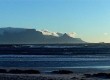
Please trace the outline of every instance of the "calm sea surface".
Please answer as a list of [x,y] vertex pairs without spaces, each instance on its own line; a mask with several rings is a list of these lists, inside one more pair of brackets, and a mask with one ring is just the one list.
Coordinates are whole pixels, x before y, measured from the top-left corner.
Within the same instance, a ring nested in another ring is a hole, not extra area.
[[110,70],[110,55],[79,55],[75,56],[67,55],[0,55],[0,67],[13,68],[13,67],[16,68],[34,68],[44,70],[49,70],[64,69],[71,69],[69,70],[76,69],[90,69],[105,70]]

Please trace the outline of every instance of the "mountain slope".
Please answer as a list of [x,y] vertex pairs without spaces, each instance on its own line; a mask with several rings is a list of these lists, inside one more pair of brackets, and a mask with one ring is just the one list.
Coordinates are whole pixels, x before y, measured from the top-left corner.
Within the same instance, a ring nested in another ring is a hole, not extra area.
[[79,38],[75,38],[70,35],[66,33],[64,34],[60,33],[56,32],[58,33],[46,31],[36,31],[35,29],[31,29],[17,28],[13,28],[9,27],[7,28],[0,28],[0,44],[49,44],[53,43],[51,44],[64,43],[86,43]]

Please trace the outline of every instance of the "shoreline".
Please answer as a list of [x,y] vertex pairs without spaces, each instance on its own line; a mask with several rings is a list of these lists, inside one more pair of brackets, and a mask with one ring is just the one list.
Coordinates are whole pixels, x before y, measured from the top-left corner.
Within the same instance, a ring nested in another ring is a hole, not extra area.
[[53,71],[61,70],[65,70],[72,71],[76,73],[89,73],[90,71],[90,73],[95,71],[95,72],[99,73],[97,72],[106,72],[104,73],[109,72],[110,72],[110,68],[74,68],[70,67],[72,68],[68,67],[69,68],[63,67],[54,67],[56,68],[52,67],[0,67],[0,69],[4,69],[8,71],[11,70],[15,69],[22,70],[35,70],[39,71],[43,74],[48,74],[49,72],[49,74]]
[[[51,74],[0,74],[0,80],[75,80],[71,78],[76,78],[78,80],[82,79],[80,78],[81,76],[82,75],[72,74],[53,74],[55,75]],[[79,79],[78,79],[78,78],[79,78]]]
[[[70,70],[55,70],[55,71],[51,71],[51,73],[48,74],[48,73],[42,73],[41,71],[38,70],[32,70],[32,69],[21,69],[19,68],[19,69],[10,69],[11,70],[8,69],[5,71],[5,69],[0,69],[0,80],[106,80],[106,79],[110,79],[110,71],[107,72],[102,72],[100,71],[101,72],[93,71],[93,72],[90,71],[90,72],[89,71],[87,72],[80,73],[81,72],[77,73],[73,71],[70,71]],[[10,73],[11,71],[14,70],[14,72],[13,73]],[[3,71],[3,70],[5,71],[6,71],[1,73],[1,71]],[[38,71],[36,73],[32,73],[36,71]],[[24,71],[26,71],[24,72]],[[30,72],[31,71],[31,73]]]
[[[83,74],[78,73],[80,74],[76,73],[70,74],[7,74],[1,73],[0,76],[0,80],[104,80],[108,79],[109,80],[110,78],[110,77],[108,78],[107,79],[104,75],[100,76],[89,76],[92,74],[85,74],[87,73]],[[101,74],[99,73],[94,73],[97,74]],[[85,76],[86,75],[88,76]]]

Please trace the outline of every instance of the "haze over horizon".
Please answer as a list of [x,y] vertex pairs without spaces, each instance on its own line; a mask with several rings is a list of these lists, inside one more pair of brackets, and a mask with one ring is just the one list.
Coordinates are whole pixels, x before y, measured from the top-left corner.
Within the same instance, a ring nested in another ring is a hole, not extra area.
[[68,32],[66,33],[73,32],[74,32],[78,35],[75,37],[78,37],[88,42],[103,42],[110,43],[110,4],[110,0],[0,0],[0,28],[4,27],[27,28],[31,28],[39,30],[46,29],[53,32],[61,32],[63,33]]

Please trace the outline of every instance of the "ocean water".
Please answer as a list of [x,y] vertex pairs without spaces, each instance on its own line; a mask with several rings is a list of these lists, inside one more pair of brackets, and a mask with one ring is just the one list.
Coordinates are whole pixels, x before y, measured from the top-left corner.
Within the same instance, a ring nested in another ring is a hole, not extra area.
[[101,70],[105,71],[110,70],[110,55],[79,55],[75,56],[74,54],[74,56],[70,55],[0,55],[0,67],[7,68],[33,68],[38,69],[44,71],[48,70],[46,71],[52,70],[63,69],[76,70],[76,72],[79,68],[81,72],[81,68],[83,71],[84,69],[89,70],[91,69],[92,70],[94,69]]

